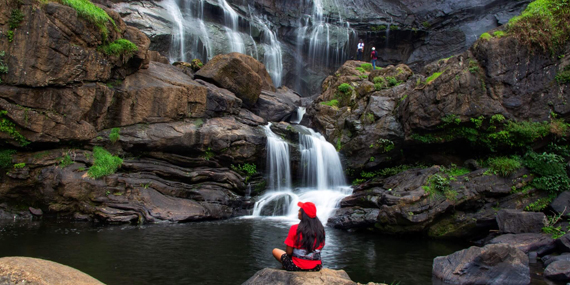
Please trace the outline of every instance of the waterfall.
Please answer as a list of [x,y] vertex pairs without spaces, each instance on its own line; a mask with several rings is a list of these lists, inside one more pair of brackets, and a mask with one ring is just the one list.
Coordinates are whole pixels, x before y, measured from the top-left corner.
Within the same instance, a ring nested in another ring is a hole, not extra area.
[[275,87],[280,87],[282,83],[283,64],[282,59],[282,52],[280,43],[277,39],[276,33],[270,29],[268,25],[258,17],[254,17],[255,22],[262,28],[263,32],[262,42],[264,50],[264,61],[263,61],[270,76],[271,77]]
[[298,107],[296,112],[290,121],[293,124],[298,124],[301,122],[303,117],[306,112],[306,108],[304,107]]
[[[203,20],[204,0],[165,0],[163,5],[170,15],[173,21],[173,25],[172,42],[169,53],[169,61],[188,61],[194,58],[198,58],[205,62],[212,54],[212,49],[211,42],[209,38],[209,34]],[[195,27],[199,27],[197,30]]]
[[298,209],[297,202],[301,201],[305,202],[309,201],[314,203],[317,208],[317,215],[323,224],[327,222],[329,217],[333,214],[339,203],[343,198],[351,194],[352,190],[346,183],[338,154],[333,145],[327,142],[322,135],[302,126],[296,126],[301,133],[299,139],[299,147],[301,154],[300,166],[302,174],[302,186],[294,189],[285,186],[277,183],[283,179],[282,170],[290,170],[288,146],[282,145],[287,143],[271,131],[270,124],[264,127],[267,136],[267,166],[268,170],[269,190],[256,202],[252,216],[256,217],[263,216],[275,216],[286,219],[296,219]]

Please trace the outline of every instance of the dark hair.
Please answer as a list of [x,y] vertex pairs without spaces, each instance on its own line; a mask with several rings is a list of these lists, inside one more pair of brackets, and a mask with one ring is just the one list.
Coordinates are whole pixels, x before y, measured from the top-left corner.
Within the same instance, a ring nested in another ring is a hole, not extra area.
[[297,234],[297,239],[295,244],[301,248],[307,250],[307,252],[311,252],[318,248],[321,244],[325,242],[325,231],[323,225],[317,217],[311,218],[305,213],[303,209],[300,209],[301,213],[301,221],[298,226],[296,234]]

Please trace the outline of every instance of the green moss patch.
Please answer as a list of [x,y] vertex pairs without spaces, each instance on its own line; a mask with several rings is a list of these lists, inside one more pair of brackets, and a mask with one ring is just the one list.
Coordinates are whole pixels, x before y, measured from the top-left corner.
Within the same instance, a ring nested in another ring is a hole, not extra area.
[[566,66],[563,71],[558,73],[555,78],[558,83],[561,84],[569,84],[570,82],[570,65],[568,66]]
[[93,154],[94,160],[93,166],[90,167],[87,173],[91,177],[96,179],[105,176],[115,173],[120,166],[122,165],[123,161],[122,159],[109,153],[108,151],[101,147],[96,146],[93,150]]
[[364,70],[369,72],[372,71],[373,66],[371,66],[373,65],[369,63],[365,63],[360,66],[360,67],[364,69]]
[[132,54],[138,50],[138,47],[133,43],[128,40],[124,39],[118,39],[113,42],[99,47],[99,50],[107,55],[112,55],[116,56],[123,55],[128,55]]
[[332,100],[324,102],[319,103],[322,105],[324,105],[334,107],[338,107],[339,105],[339,101],[335,99]]
[[425,84],[427,85],[429,84],[440,76],[441,76],[442,72],[437,72],[433,74],[426,79]]
[[97,26],[104,36],[105,40],[108,36],[108,30],[105,25],[107,22],[111,22],[116,29],[116,25],[113,19],[102,9],[95,5],[89,0],[61,0],[61,3],[70,7],[74,8],[77,12],[79,16],[83,18]]
[[493,38],[493,36],[488,33],[483,33],[482,35],[481,33],[480,39],[484,40],[488,40]]

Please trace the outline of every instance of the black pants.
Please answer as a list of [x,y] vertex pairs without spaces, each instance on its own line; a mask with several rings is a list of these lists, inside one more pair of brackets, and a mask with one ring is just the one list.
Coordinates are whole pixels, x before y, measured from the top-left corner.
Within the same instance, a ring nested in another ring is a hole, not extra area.
[[357,59],[361,61],[362,60],[362,56],[363,52],[361,49],[358,49],[358,52]]

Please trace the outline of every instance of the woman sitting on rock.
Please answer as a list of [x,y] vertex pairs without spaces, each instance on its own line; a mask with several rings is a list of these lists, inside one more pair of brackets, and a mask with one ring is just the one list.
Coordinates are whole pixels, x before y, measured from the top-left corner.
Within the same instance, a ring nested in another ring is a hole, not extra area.
[[291,226],[287,237],[284,243],[286,244],[286,251],[275,248],[272,255],[282,264],[282,267],[288,271],[318,271],[322,269],[321,255],[321,251],[324,245],[325,239],[325,231],[323,226],[316,214],[316,206],[310,202],[299,202],[298,205],[300,207],[298,217],[301,220],[299,224]]

